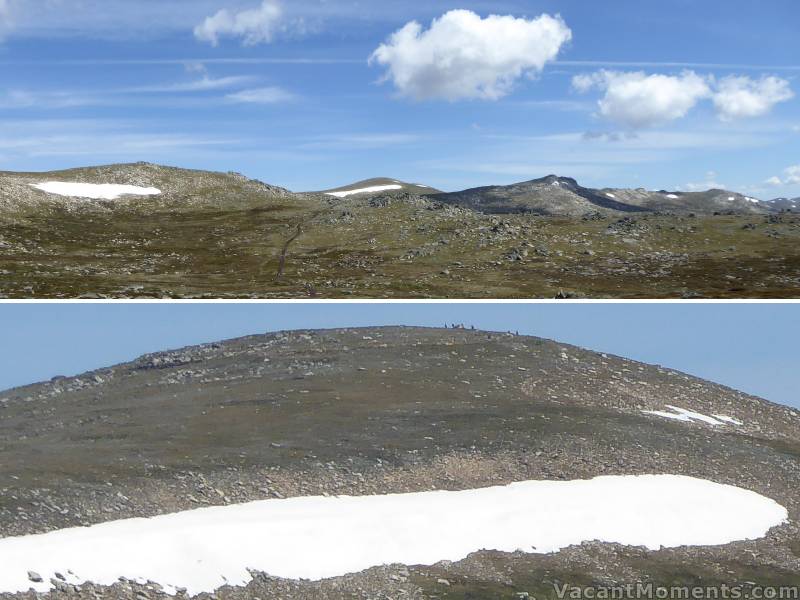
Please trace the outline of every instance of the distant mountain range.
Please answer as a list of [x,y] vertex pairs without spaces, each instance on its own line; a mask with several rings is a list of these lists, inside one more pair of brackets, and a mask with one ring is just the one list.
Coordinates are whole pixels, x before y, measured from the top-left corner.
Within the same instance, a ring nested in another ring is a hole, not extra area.
[[[109,190],[101,190],[92,200],[133,200],[137,202],[168,203],[173,206],[182,202],[226,203],[238,194],[237,189],[246,188],[248,193],[263,193],[304,202],[321,196],[343,200],[371,198],[377,196],[415,196],[488,214],[527,214],[549,216],[580,217],[597,212],[608,215],[634,213],[712,214],[716,213],[765,214],[800,210],[800,199],[781,198],[764,201],[732,191],[716,189],[700,192],[610,188],[599,189],[583,187],[575,179],[554,175],[510,185],[495,185],[448,193],[427,185],[384,177],[368,179],[324,191],[297,193],[249,179],[235,173],[215,173],[163,167],[146,163],[112,165],[46,173],[0,173],[0,206],[35,205],[42,201],[86,199],[93,184],[122,189],[120,195],[105,196]],[[69,187],[52,186],[49,182],[69,182]],[[214,195],[209,197],[209,183],[213,183]],[[137,185],[142,194],[136,194]]]
[[782,211],[797,211],[800,207],[800,197],[792,199],[786,198],[778,198],[771,200],[765,201],[765,203],[775,210]]
[[367,180],[325,192],[339,197],[370,196],[381,194],[421,194],[444,203],[492,214],[526,213],[543,215],[580,217],[592,212],[633,213],[686,213],[707,214],[720,213],[759,214],[800,208],[797,200],[780,199],[766,202],[735,192],[719,189],[697,192],[611,188],[596,189],[583,187],[573,178],[549,175],[539,179],[503,186],[487,186],[449,193],[438,192],[431,187],[384,178]]
[[650,213],[705,214],[722,213],[755,214],[800,210],[800,199],[781,198],[764,201],[739,193],[722,189],[713,189],[697,192],[615,188],[594,189],[581,186],[574,178],[549,175],[542,178],[514,184],[479,187],[450,193],[442,192],[430,186],[388,178],[369,179],[322,192],[327,195],[343,198],[358,197],[364,198],[379,195],[422,195],[441,202],[490,214],[504,214],[525,213],[543,215],[580,217],[592,212],[613,213]]
[[436,197],[445,202],[492,213],[512,213],[525,212],[545,215],[580,216],[592,211],[611,211],[629,213],[655,212],[672,213],[708,213],[721,212],[754,213],[768,212],[769,208],[758,200],[735,192],[714,189],[703,192],[651,191],[643,189],[625,189],[611,188],[597,189],[581,187],[573,178],[550,175],[543,178],[506,186],[494,186],[478,188]]

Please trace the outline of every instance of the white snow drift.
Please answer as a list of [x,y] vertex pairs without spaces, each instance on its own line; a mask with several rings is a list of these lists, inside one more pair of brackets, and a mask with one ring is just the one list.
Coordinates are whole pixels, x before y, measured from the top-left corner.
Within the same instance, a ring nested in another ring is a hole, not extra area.
[[[307,497],[201,509],[147,519],[133,519],[39,535],[0,540],[0,592],[47,591],[57,571],[73,583],[113,584],[120,576],[140,581],[152,580],[172,591],[183,586],[192,594],[213,591],[224,585],[246,585],[251,579],[248,568],[280,577],[318,579],[338,576],[385,564],[433,564],[442,560],[457,561],[480,549],[547,553],[591,539],[656,549],[686,545],[716,545],[761,537],[788,518],[787,510],[772,500],[751,491],[688,477],[669,475],[647,475],[563,482],[533,481],[477,490],[360,497]],[[28,571],[39,573],[46,583],[29,582]]]
[[744,425],[744,423],[732,417],[724,415],[713,415],[714,418],[729,424],[740,426]]
[[95,184],[71,182],[51,182],[31,184],[31,186],[47,193],[63,196],[81,198],[115,200],[124,195],[148,196],[161,194],[160,190],[152,187],[148,188],[130,185],[106,184]]
[[642,411],[643,413],[671,419],[686,422],[692,422],[699,421],[714,426],[719,426],[724,424],[743,425],[741,421],[725,415],[718,415],[710,416],[706,415],[686,409],[667,404],[667,408],[674,412],[656,411]]
[[399,190],[403,188],[403,185],[388,185],[374,186],[350,190],[326,193],[329,195],[341,198],[364,193],[369,193],[393,190]]

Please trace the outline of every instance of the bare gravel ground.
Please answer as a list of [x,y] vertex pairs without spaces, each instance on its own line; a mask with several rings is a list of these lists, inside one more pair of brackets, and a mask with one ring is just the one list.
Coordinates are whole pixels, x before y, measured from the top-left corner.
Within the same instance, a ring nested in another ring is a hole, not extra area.
[[[775,499],[788,508],[791,522],[772,531],[765,539],[716,547],[651,551],[590,542],[549,556],[478,552],[458,563],[429,566],[393,565],[323,582],[283,581],[258,573],[246,589],[221,589],[213,596],[222,600],[251,598],[493,598],[552,597],[554,583],[597,586],[645,581],[663,584],[733,584],[747,581],[784,586],[800,582],[800,497],[800,412],[673,371],[532,337],[457,329],[380,328],[267,334],[145,356],[126,364],[0,393],[0,534],[4,537],[260,499],[330,494],[366,495],[439,489],[458,490],[536,479],[566,480],[616,474],[677,473],[744,487]],[[122,581],[112,589],[59,585],[52,598],[158,598],[158,588]],[[644,414],[641,410],[664,410],[667,403],[709,414],[726,414],[744,422],[743,426],[675,422]]]

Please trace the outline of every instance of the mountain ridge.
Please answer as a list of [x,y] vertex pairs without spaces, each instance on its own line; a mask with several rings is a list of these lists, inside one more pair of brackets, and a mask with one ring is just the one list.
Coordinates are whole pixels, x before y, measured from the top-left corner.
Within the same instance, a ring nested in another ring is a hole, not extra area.
[[796,415],[800,420],[800,408],[795,408],[771,401],[763,397],[745,393],[731,386],[724,384],[659,364],[645,362],[608,352],[603,352],[586,347],[536,335],[514,333],[501,330],[491,330],[469,327],[459,323],[444,328],[433,326],[397,325],[341,327],[302,329],[273,330],[200,343],[177,346],[141,354],[129,360],[92,369],[70,376],[58,375],[45,379],[0,390],[0,403],[4,395],[33,386],[46,385],[64,381],[89,378],[95,375],[101,375],[118,368],[140,365],[152,365],[152,368],[171,368],[178,365],[166,361],[162,363],[158,359],[178,355],[184,355],[207,350],[224,350],[225,346],[242,346],[267,339],[309,335],[314,336],[369,333],[385,334],[421,332],[427,334],[473,335],[482,336],[526,340],[554,345],[561,349],[602,356],[604,358],[622,361],[638,367],[669,372],[679,376],[745,396],[753,400]]
[[[711,189],[703,192],[691,192],[621,188],[589,188],[581,186],[575,178],[550,174],[543,177],[505,185],[489,185],[452,192],[443,192],[429,186],[386,177],[372,178],[317,192],[295,192],[232,172],[225,173],[158,165],[153,163],[139,162],[76,168],[46,172],[0,172],[0,206],[14,205],[14,192],[28,203],[54,199],[52,194],[29,189],[32,183],[59,177],[67,181],[80,181],[84,183],[112,183],[156,187],[174,201],[183,194],[187,201],[194,201],[197,189],[213,190],[220,195],[216,203],[226,198],[224,183],[226,179],[243,186],[250,191],[276,197],[303,199],[316,196],[347,198],[367,198],[375,196],[416,195],[448,204],[492,214],[528,213],[533,215],[580,217],[589,212],[599,210],[610,214],[645,213],[711,214],[717,212],[733,212],[743,214],[761,214],[799,208],[798,200],[778,199],[764,202],[730,190]],[[67,202],[78,200],[61,196],[58,201]],[[137,196],[126,196],[121,200],[136,201]],[[158,204],[158,197],[149,200]],[[184,178],[179,184],[175,178]]]
[[800,197],[791,199],[784,197],[763,201],[776,210],[785,211],[796,211],[800,210]]
[[441,191],[429,186],[407,182],[393,178],[383,177],[377,177],[359,181],[347,185],[318,192],[327,195],[345,197],[364,195],[364,196],[378,194],[393,194],[397,193],[427,195],[441,193]]
[[[271,332],[145,354],[126,363],[1,392],[0,487],[15,490],[0,507],[0,526],[7,535],[24,535],[127,518],[143,518],[207,506],[225,506],[267,499],[331,495],[363,496],[436,490],[466,490],[533,480],[564,481],[611,475],[677,474],[744,488],[773,499],[789,509],[790,521],[770,531],[766,538],[717,546],[650,551],[613,544],[585,543],[551,554],[477,552],[463,561],[428,566],[394,565],[321,582],[278,580],[256,573],[248,589],[221,589],[216,594],[221,600],[274,596],[347,598],[352,585],[394,598],[402,587],[412,597],[441,596],[441,578],[476,597],[511,597],[523,591],[552,597],[551,579],[590,583],[633,578],[657,583],[792,582],[800,570],[800,555],[792,551],[799,532],[800,412],[669,369],[532,336],[474,330],[394,326]],[[125,582],[113,589],[88,586],[83,592],[103,598],[135,598],[139,583]],[[709,417],[730,417],[733,421],[676,420],[662,415],[671,405]],[[162,598],[164,592],[147,588],[150,598]]]
[[643,188],[587,188],[582,186],[573,178],[553,175],[504,186],[487,186],[435,196],[438,200],[487,212],[504,214],[518,212],[529,212],[545,216],[566,216],[579,217],[594,210],[609,211],[613,213],[695,213],[736,212],[746,214],[758,214],[770,211],[768,207],[756,199],[725,190],[711,189],[704,192],[650,191]]

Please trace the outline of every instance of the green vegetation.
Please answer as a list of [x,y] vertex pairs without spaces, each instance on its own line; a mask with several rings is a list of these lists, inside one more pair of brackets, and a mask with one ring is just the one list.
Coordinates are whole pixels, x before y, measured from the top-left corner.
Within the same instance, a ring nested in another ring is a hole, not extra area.
[[[318,194],[294,194],[237,176],[173,170],[152,166],[136,166],[135,178],[127,174],[123,181],[160,186],[166,191],[162,197],[95,202],[49,199],[34,195],[25,203],[0,199],[0,265],[0,295],[13,298],[30,297],[50,298],[98,295],[111,297],[530,298],[552,298],[558,295],[594,298],[787,298],[800,296],[800,214],[691,216],[596,214],[575,218],[522,215],[488,215],[406,194],[338,199]],[[107,181],[109,175],[101,170],[60,173],[61,178]],[[287,251],[283,273],[277,277],[284,247]]]

